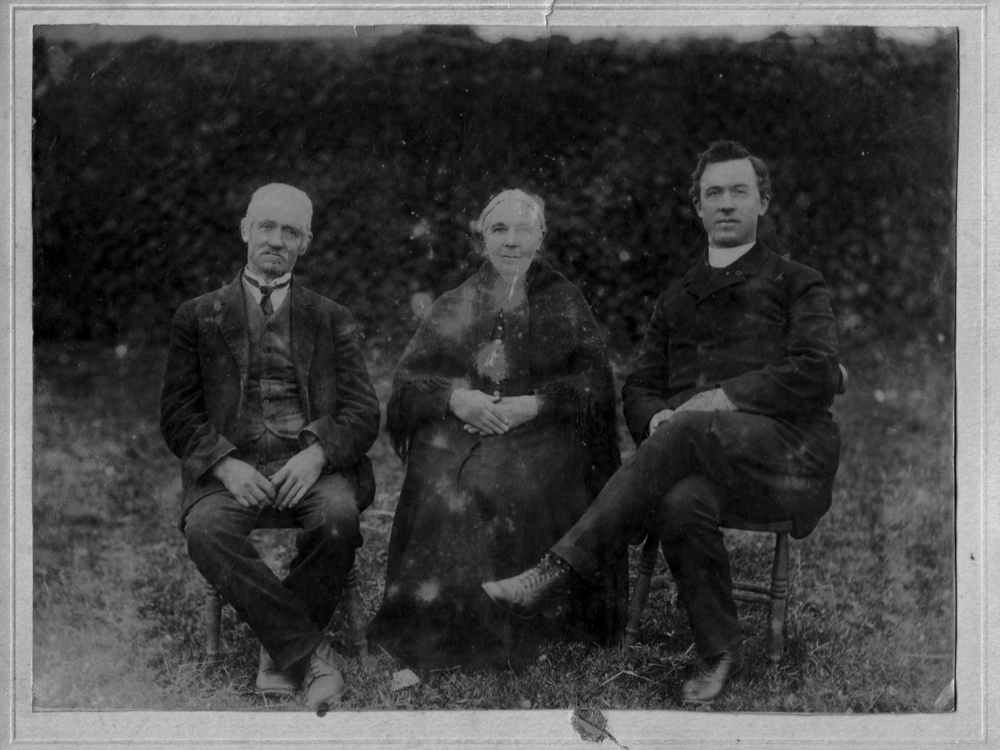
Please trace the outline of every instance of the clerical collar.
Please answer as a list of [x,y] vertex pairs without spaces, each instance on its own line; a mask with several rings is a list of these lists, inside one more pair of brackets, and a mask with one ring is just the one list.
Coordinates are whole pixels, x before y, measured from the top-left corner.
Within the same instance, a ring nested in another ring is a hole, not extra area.
[[270,282],[265,280],[249,271],[249,268],[245,267],[244,270],[244,276],[248,279],[256,283],[257,287],[272,287],[272,288],[285,286],[290,282],[291,276],[290,272]]
[[748,244],[729,248],[717,248],[709,246],[709,265],[714,268],[723,268],[733,263],[749,251],[754,246],[755,241]]

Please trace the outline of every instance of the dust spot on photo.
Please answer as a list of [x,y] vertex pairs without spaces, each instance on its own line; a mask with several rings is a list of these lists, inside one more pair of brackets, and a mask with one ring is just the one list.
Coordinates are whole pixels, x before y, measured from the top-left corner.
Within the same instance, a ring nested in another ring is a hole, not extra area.
[[466,493],[459,491],[451,490],[444,494],[447,498],[448,504],[448,508],[451,512],[458,513],[464,512],[467,508],[469,504],[469,498]]
[[471,301],[467,300],[459,300],[455,305],[451,315],[445,315],[441,317],[438,323],[438,329],[441,335],[451,338],[459,338],[473,321],[474,317]]
[[421,602],[427,604],[431,603],[440,595],[441,587],[439,582],[433,579],[420,584],[417,588],[416,593],[416,598]]

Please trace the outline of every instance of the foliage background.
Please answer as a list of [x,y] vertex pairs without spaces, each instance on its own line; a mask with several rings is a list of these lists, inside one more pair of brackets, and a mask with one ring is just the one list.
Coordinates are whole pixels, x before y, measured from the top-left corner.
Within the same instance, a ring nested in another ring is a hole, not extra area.
[[155,39],[82,48],[35,43],[34,218],[35,334],[40,339],[165,340],[172,311],[184,300],[228,282],[244,260],[237,228],[252,189],[271,180],[301,185],[315,200],[314,244],[300,271],[314,287],[352,307],[370,338],[396,351],[416,325],[409,301],[416,291],[437,295],[466,278],[477,265],[469,225],[492,194],[507,186],[525,186],[547,199],[549,259],[584,291],[614,348],[628,348],[640,334],[656,294],[688,264],[704,240],[686,188],[698,152],[716,138],[736,138],[771,163],[776,193],[761,235],[776,250],[820,269],[830,283],[845,345],[903,337],[919,341],[953,337],[958,34],[943,32],[933,44],[915,45],[880,37],[873,28],[832,28],[820,35],[792,38],[782,33],[751,44],[722,39],[630,43],[598,39],[574,44],[564,37],[487,43],[465,28],[429,27],[366,45],[344,41],[180,43]]

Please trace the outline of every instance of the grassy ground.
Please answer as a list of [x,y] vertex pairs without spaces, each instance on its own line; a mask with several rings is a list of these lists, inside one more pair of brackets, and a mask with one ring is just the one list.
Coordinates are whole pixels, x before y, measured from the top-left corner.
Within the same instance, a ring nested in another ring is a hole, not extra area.
[[[228,607],[224,609],[221,664],[203,665],[202,581],[187,557],[177,526],[179,467],[158,434],[158,399],[164,351],[105,349],[75,345],[41,346],[36,352],[34,423],[34,702],[36,709],[97,708],[204,710],[304,710],[302,699],[272,702],[252,694],[258,643]],[[809,712],[930,712],[954,672],[954,570],[953,373],[949,352],[913,349],[892,353],[869,351],[844,356],[852,374],[849,393],[835,404],[845,443],[833,507],[812,536],[791,545],[792,593],[784,658],[777,668],[766,663],[765,608],[741,606],[748,656],[746,672],[711,710]],[[470,675],[452,672],[422,674],[417,686],[393,691],[392,675],[402,667],[384,653],[363,659],[351,653],[345,709],[675,708],[677,691],[694,663],[687,622],[666,594],[651,596],[638,644],[628,650],[565,644],[554,646],[525,672]],[[366,541],[358,556],[363,597],[370,616],[380,600],[388,534],[403,469],[382,435],[373,450],[379,490],[374,505],[361,517]],[[771,543],[760,535],[729,532],[734,566],[741,575],[767,575]],[[278,568],[288,559],[292,532],[255,532],[266,559]],[[384,355],[369,362],[384,404],[392,359]],[[335,617],[330,633],[336,642],[340,626]]]

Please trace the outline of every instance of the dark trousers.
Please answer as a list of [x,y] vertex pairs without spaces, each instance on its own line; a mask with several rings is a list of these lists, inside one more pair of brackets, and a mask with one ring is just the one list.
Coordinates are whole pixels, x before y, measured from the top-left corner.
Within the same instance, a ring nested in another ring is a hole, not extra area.
[[[226,490],[210,494],[196,502],[185,518],[184,531],[190,556],[201,573],[237,611],[258,637],[279,668],[285,669],[310,653],[323,638],[322,631],[331,618],[362,539],[360,532],[359,512],[352,484],[340,473],[322,475],[302,500],[293,509],[280,511],[272,507],[244,508]],[[289,518],[301,529],[297,538],[297,553],[284,580],[280,580],[260,558],[249,537],[252,529],[272,525],[277,516]]]
[[732,591],[730,564],[719,522],[724,513],[764,522],[823,515],[828,506],[839,446],[838,435],[830,473],[812,474],[815,465],[829,464],[829,457],[812,454],[782,422],[766,417],[735,412],[680,412],[661,425],[618,470],[574,527],[551,550],[570,564],[583,578],[595,583],[627,550],[628,546],[645,528],[659,534],[664,554],[678,587],[679,600],[687,612],[698,654],[706,659],[735,645],[741,639]]

